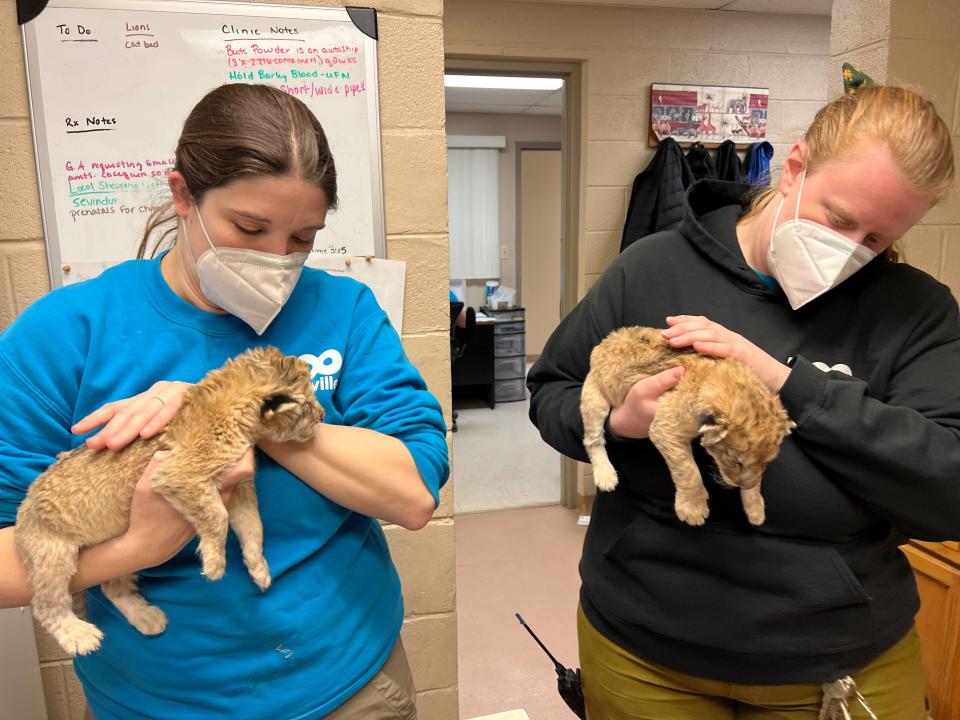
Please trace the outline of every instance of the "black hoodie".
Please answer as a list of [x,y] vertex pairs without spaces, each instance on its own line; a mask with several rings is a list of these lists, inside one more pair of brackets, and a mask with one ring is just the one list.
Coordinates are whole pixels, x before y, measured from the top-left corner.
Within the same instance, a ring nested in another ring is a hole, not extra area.
[[[727,682],[758,684],[821,683],[858,671],[901,639],[911,627],[919,604],[911,570],[899,547],[908,537],[931,540],[960,539],[960,317],[949,289],[917,269],[879,257],[836,288],[796,311],[747,266],[737,242],[735,227],[748,186],[705,179],[690,187],[683,224],[632,243],[559,326],[529,374],[531,417],[545,441],[567,456],[586,462],[578,400],[592,348],[616,327],[635,325],[664,327],[666,315],[703,315],[740,334],[793,368],[780,396],[796,427],[765,474],[766,523],[754,529],[745,519],[738,495],[707,481],[712,513],[703,528],[684,525],[673,514],[674,487],[664,461],[649,441],[607,438],[609,454],[621,479],[616,491],[597,495],[581,561],[581,602],[588,619],[609,639],[637,655],[680,672]],[[694,451],[706,479],[710,460],[697,445]]]

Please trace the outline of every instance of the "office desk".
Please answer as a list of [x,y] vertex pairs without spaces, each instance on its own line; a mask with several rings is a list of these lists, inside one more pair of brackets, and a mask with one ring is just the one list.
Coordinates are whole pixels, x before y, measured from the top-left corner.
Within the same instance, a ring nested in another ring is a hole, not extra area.
[[495,409],[494,374],[494,332],[495,320],[491,318],[477,319],[473,337],[466,347],[462,356],[452,363],[452,388],[455,398],[482,391],[491,409]]

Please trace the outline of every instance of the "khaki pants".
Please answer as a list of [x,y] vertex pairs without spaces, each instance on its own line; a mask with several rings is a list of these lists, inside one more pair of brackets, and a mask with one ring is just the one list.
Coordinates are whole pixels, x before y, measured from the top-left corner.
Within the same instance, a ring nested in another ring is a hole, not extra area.
[[[739,685],[703,679],[677,673],[639,658],[608,640],[593,627],[580,609],[578,613],[579,650],[588,720],[818,720],[822,697],[820,685]],[[879,720],[923,720],[926,716],[923,672],[919,638],[913,628],[905,638],[855,676],[858,687]],[[854,720],[865,720],[869,717],[859,703],[854,702],[849,706]]]
[[325,720],[417,720],[416,695],[413,679],[401,640],[398,639],[396,646],[381,670],[363,687],[341,707],[328,716]]
[[[381,670],[364,686],[342,706],[327,716],[325,720],[417,720],[415,687],[406,656],[400,639]],[[88,708],[85,715],[85,720],[95,720]]]

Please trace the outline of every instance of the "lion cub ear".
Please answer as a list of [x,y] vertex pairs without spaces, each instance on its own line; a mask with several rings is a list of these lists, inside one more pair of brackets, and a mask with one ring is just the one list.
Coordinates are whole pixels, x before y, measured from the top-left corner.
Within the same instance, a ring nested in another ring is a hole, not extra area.
[[727,435],[727,428],[720,424],[713,414],[702,414],[699,419],[700,425],[698,431],[701,441],[701,445],[706,446],[712,445],[721,441]]
[[300,405],[291,396],[281,393],[268,396],[263,400],[260,411],[261,418],[265,420],[269,419],[277,414],[286,412]]

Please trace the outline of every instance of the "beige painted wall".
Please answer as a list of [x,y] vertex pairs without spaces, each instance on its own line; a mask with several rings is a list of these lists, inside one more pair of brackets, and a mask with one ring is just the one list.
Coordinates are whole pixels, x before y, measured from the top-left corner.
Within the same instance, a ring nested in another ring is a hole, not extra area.
[[[929,0],[919,3],[912,0],[835,0],[831,47],[831,64],[839,78],[840,64],[850,62],[878,81],[909,85],[919,90],[933,102],[950,129],[960,177],[960,29],[960,4],[954,0]],[[955,187],[951,196],[930,211],[921,224],[909,232],[904,241],[906,259],[951,287],[955,296],[960,297],[960,188]]]
[[[407,262],[403,345],[443,405],[445,416],[450,423],[449,321],[446,295],[448,278],[446,160],[444,121],[442,0],[373,0],[364,4],[380,9],[379,71],[388,256]],[[457,717],[457,660],[452,482],[442,493],[442,502],[434,520],[423,530],[414,534],[392,525],[385,528],[402,580],[407,612],[403,637],[416,682],[421,719],[452,720]],[[0,152],[7,166],[0,176],[0,328],[4,327],[31,302],[49,289],[40,216],[19,29],[16,25],[14,0],[0,0],[0,64],[7,69],[0,79]],[[55,643],[42,635],[37,639],[50,720],[78,720],[83,714],[82,692],[69,664]],[[341,5],[345,2],[334,1],[298,4]]]
[[[516,208],[516,142],[521,141],[548,142],[561,142],[561,117],[528,114],[447,113],[446,118],[447,135],[502,135],[506,137],[506,146],[500,155],[500,245],[508,245],[508,258],[501,260],[501,285],[517,288]],[[469,281],[467,304],[477,307],[483,303],[485,282],[481,281]]]
[[520,247],[521,301],[525,309],[525,346],[528,359],[540,355],[546,342],[560,321],[561,279],[561,205],[562,181],[561,153],[557,150],[522,150],[520,164]]

